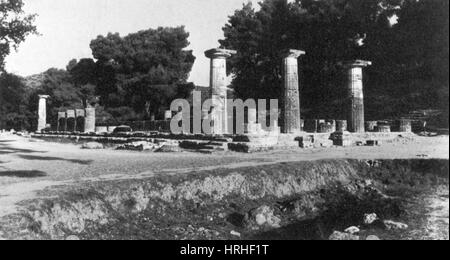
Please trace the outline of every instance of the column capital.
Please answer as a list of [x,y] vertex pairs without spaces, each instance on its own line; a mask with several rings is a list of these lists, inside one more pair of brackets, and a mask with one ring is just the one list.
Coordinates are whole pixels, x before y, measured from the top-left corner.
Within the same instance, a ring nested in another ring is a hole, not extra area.
[[51,96],[48,95],[38,95],[40,99],[47,99]]
[[212,59],[217,58],[228,58],[232,56],[233,55],[237,54],[237,51],[233,50],[224,49],[218,48],[214,48],[209,50],[208,49],[205,53],[205,56],[208,58]]
[[301,56],[306,54],[306,52],[305,51],[293,49],[288,49],[290,50],[286,50],[283,55],[283,58],[294,58],[298,59]]
[[353,68],[362,67],[360,68],[371,66],[372,64],[372,62],[371,61],[359,60],[354,60],[350,61],[346,61],[341,63],[344,68]]

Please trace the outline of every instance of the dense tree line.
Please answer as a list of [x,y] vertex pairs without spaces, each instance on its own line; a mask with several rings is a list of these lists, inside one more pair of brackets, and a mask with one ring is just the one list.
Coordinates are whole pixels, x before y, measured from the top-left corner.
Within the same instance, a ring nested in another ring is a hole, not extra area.
[[372,61],[373,65],[365,70],[366,111],[368,119],[377,119],[400,116],[412,110],[434,108],[448,111],[448,1],[444,0],[300,0],[290,3],[286,0],[266,0],[260,3],[260,10],[255,10],[251,3],[245,5],[231,16],[223,29],[226,37],[220,42],[223,47],[238,50],[238,54],[229,61],[229,72],[235,75],[232,85],[237,95],[244,98],[254,97],[263,98],[280,97],[282,89],[281,59],[284,51],[289,48],[305,50],[308,54],[301,58],[302,88],[301,99],[304,117],[313,118],[343,118],[343,98],[346,77],[339,62],[355,59],[364,59]]
[[27,102],[28,97],[27,88],[21,78],[13,74],[3,73],[0,77],[0,129],[27,129],[31,127],[30,122],[32,122],[34,118],[32,111],[28,105]]
[[[195,59],[191,51],[185,50],[189,44],[188,39],[189,35],[183,27],[167,28],[161,28],[145,30],[122,37],[118,34],[109,34],[105,36],[99,36],[90,43],[94,59],[71,60],[65,69],[50,69],[38,75],[23,79],[13,75],[5,74],[0,76],[0,93],[9,92],[10,88],[18,90],[10,93],[19,99],[9,99],[7,95],[0,97],[8,99],[2,103],[5,107],[1,111],[10,116],[2,116],[2,121],[8,121],[4,128],[27,129],[33,129],[32,122],[36,121],[36,117],[39,94],[51,95],[48,101],[48,122],[56,126],[57,112],[70,108],[82,108],[96,105],[99,124],[115,124],[132,120],[148,120],[153,114],[157,118],[162,116],[164,110],[170,108],[170,102],[177,98],[187,98],[195,86],[187,81]],[[25,110],[20,112],[16,104],[26,104]],[[28,122],[20,124],[11,122],[20,120]],[[21,115],[16,119],[10,119],[17,113]]]
[[92,79],[97,87],[97,93],[100,97],[100,103],[106,107],[114,116],[130,119],[148,119],[153,114],[159,115],[164,109],[168,109],[172,100],[178,97],[186,97],[193,87],[187,81],[195,59],[191,50],[185,50],[189,45],[188,34],[183,27],[169,28],[160,28],[137,32],[124,37],[117,34],[110,34],[106,36],[100,36],[91,42],[91,48],[96,62],[91,61],[85,66],[90,67],[98,74]]
[[[237,50],[238,54],[229,59],[229,73],[233,75],[232,86],[238,98],[279,98],[282,92],[281,60],[286,49],[291,48],[305,50],[308,55],[301,57],[301,86],[302,116],[306,118],[343,118],[343,99],[346,77],[340,62],[353,59],[364,59],[372,61],[373,65],[365,70],[365,90],[367,119],[380,119],[400,116],[412,110],[433,108],[448,111],[448,0],[298,0],[293,2],[285,0],[263,0],[257,10],[250,4],[246,4],[232,15],[223,29],[225,37],[219,42],[223,47]],[[0,42],[0,128],[35,129],[38,99],[37,94],[49,94],[49,121],[55,126],[57,111],[68,108],[80,108],[96,105],[98,122],[114,124],[131,120],[145,120],[154,115],[158,118],[174,98],[186,98],[195,86],[187,81],[195,59],[191,51],[187,50],[189,35],[183,27],[150,29],[123,36],[111,33],[105,36],[99,36],[90,43],[93,58],[70,61],[65,69],[50,69],[38,75],[24,79],[8,73],[1,74],[4,57],[31,33],[35,33],[36,29],[32,24],[34,17],[23,14],[21,0],[7,0],[0,3]]]
[[23,12],[23,0],[2,0],[0,3],[0,129],[7,128],[29,128],[29,120],[33,116],[26,104],[27,94],[26,87],[19,76],[6,73],[4,70],[4,61],[6,56],[21,43],[25,40],[26,36],[37,33],[36,28],[33,24],[36,15],[28,15]]

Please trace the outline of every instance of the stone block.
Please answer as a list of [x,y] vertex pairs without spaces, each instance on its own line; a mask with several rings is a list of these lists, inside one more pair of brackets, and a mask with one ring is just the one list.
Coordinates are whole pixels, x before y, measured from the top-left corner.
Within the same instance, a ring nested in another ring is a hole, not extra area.
[[399,120],[399,132],[408,132],[408,133],[412,132],[412,121],[410,120],[403,119]]
[[317,120],[307,119],[309,120],[305,120],[304,131],[310,133],[317,133],[318,131],[318,120]]
[[348,127],[347,120],[336,120],[336,132],[344,132],[348,130]]
[[376,127],[378,126],[378,122],[376,121],[369,121],[365,122],[365,128],[367,132],[372,132],[376,131]]
[[377,140],[367,140],[366,143],[367,146],[377,146],[381,145],[381,142]]
[[299,143],[299,145],[300,147],[305,149],[309,148],[313,148],[314,146],[314,136],[304,136],[296,139]]
[[320,122],[318,132],[321,133],[334,133],[336,130],[336,122],[333,120],[325,120],[322,122]]
[[389,125],[378,125],[376,128],[376,132],[385,133],[390,133],[391,131],[391,126]]
[[319,140],[321,141],[317,141],[316,140],[315,145],[319,147],[328,148],[334,146],[334,141],[332,140]]
[[334,133],[333,133],[331,138],[333,141],[334,145],[338,146],[347,147],[352,146],[354,142],[353,141],[351,137],[350,133],[346,132],[336,132]]

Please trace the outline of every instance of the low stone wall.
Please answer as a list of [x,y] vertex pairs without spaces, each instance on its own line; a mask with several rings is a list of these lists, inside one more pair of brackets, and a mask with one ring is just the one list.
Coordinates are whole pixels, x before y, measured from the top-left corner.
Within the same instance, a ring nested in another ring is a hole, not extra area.
[[385,143],[402,142],[407,142],[413,139],[415,135],[411,133],[351,133],[347,132],[343,133],[317,133],[285,134],[269,133],[256,135],[220,136],[194,135],[176,135],[165,133],[153,132],[147,133],[111,134],[58,134],[60,133],[33,134],[32,137],[52,141],[50,140],[62,141],[67,140],[72,142],[83,143],[95,142],[103,144],[107,147],[113,147],[118,144],[130,144],[138,142],[144,142],[160,144],[163,143],[179,144],[180,148],[192,151],[209,153],[213,152],[224,151],[242,152],[247,153],[281,149],[320,148],[325,148],[334,146],[381,145]]

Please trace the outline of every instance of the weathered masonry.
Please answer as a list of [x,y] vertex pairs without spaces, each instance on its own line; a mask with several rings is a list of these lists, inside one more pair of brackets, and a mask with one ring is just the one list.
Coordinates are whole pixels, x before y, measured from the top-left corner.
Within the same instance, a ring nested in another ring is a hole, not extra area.
[[356,133],[364,133],[365,131],[364,101],[363,82],[363,68],[364,68],[373,64],[369,61],[357,60],[355,61],[347,62],[344,67],[347,69],[348,76],[347,95],[347,107],[348,131]]
[[38,115],[38,125],[37,132],[41,132],[43,130],[47,127],[47,99],[50,97],[47,95],[39,95]]
[[206,57],[210,59],[210,96],[213,103],[212,108],[211,114],[213,123],[212,133],[220,135],[223,134],[227,134],[228,130],[227,96],[227,91],[228,89],[227,82],[226,59],[237,53],[236,51],[217,48],[215,48],[205,52]]
[[300,97],[299,85],[298,62],[298,58],[306,53],[304,51],[292,49],[288,51],[283,59],[284,92],[283,109],[283,127],[282,132],[286,134],[293,134],[301,132],[302,129],[301,124]]

